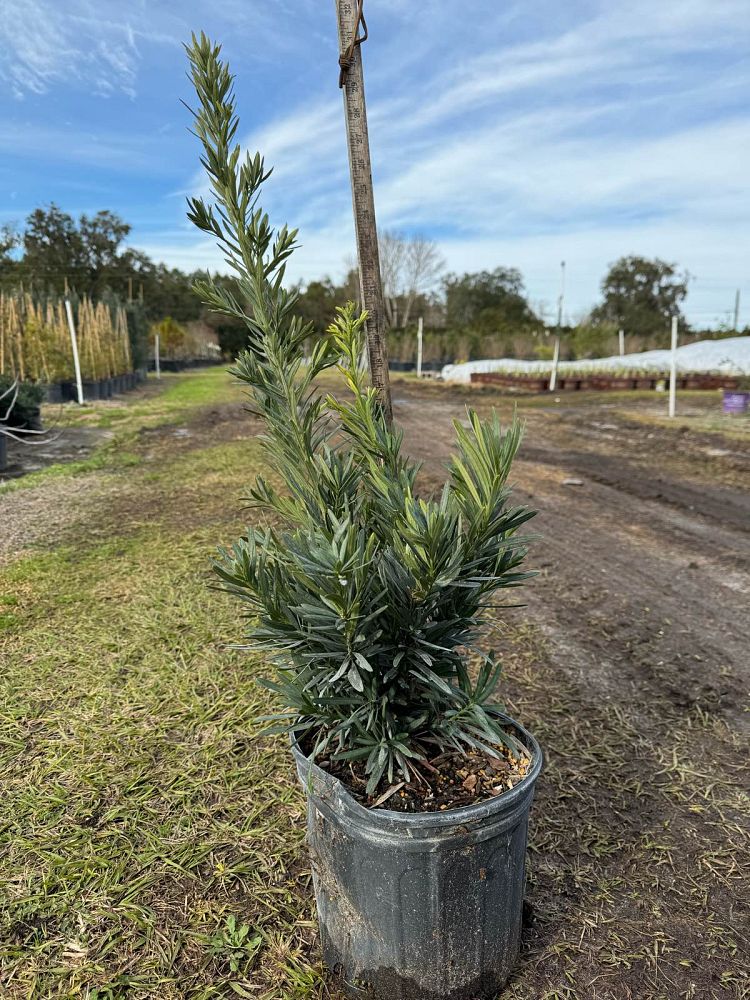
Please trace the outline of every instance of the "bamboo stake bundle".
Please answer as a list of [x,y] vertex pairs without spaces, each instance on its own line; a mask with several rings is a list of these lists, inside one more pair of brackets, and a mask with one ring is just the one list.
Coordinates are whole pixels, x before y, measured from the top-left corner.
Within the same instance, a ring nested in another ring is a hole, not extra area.
[[118,348],[118,373],[124,373],[132,370],[132,360],[130,346],[130,340],[127,322],[127,316],[124,308],[118,306],[116,310],[115,319],[115,337]]
[[22,343],[22,327],[21,312],[18,306],[18,301],[14,298],[10,298],[9,302],[8,321],[11,338],[10,343],[10,362],[9,369],[12,374],[23,380],[25,376],[25,370]]
[[[58,299],[36,300],[30,292],[19,289],[13,292],[0,292],[0,373],[10,373],[22,380],[54,382],[72,379],[74,374],[67,320],[63,301]],[[124,373],[132,369],[126,312],[121,306],[95,303],[85,296],[75,306],[79,348],[85,377],[92,380]]]

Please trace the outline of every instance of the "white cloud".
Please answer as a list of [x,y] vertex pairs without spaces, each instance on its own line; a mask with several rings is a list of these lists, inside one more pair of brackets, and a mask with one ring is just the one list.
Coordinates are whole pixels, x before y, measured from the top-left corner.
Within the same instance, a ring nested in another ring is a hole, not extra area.
[[[739,57],[750,34],[746,4],[730,0],[654,3],[641,0],[621,9],[602,2],[588,19],[570,15],[562,32],[551,24],[532,42],[507,45],[492,30],[499,22],[490,16],[478,50],[411,76],[409,88],[383,85],[389,65],[402,65],[403,41],[381,41],[369,118],[380,226],[436,232],[451,269],[517,264],[524,269],[532,297],[555,299],[560,258],[571,261],[570,308],[580,311],[594,300],[607,263],[625,253],[657,254],[677,261],[697,275],[690,304],[697,314],[721,310],[722,295],[746,280],[743,270],[750,248],[750,114],[731,103],[750,81],[750,73]],[[278,168],[266,199],[274,216],[301,226],[305,248],[292,266],[299,275],[312,277],[331,270],[352,247],[352,235],[341,107],[334,99],[300,107],[249,136],[248,146],[261,149]]]
[[[747,0],[639,0],[619,6],[600,0],[557,5],[548,0],[500,4],[485,0],[462,6],[432,0],[416,5],[394,0],[370,0],[372,38],[364,47],[379,225],[435,234],[452,269],[520,265],[533,298],[555,299],[559,259],[569,260],[571,311],[590,305],[607,262],[625,253],[659,254],[678,261],[698,275],[690,301],[696,312],[717,311],[736,283],[745,283],[744,262],[750,253],[750,118],[745,101],[750,75],[745,53],[750,42]],[[300,227],[303,246],[291,264],[293,278],[340,273],[353,241],[342,109],[330,64],[334,16],[316,0],[224,0],[220,8],[208,0],[155,3],[114,0],[0,0],[0,78],[18,95],[41,94],[65,82],[101,93],[136,93],[153,45],[175,46],[206,18],[218,38],[223,34],[235,62],[251,51],[253,74],[240,74],[240,115],[253,114],[261,121],[247,137],[247,147],[261,150],[275,169],[264,201],[273,218]],[[170,142],[155,156],[151,136],[89,135],[78,125],[73,132],[57,126],[24,132],[24,153],[55,147],[58,156],[95,167],[126,160],[133,175],[144,170],[180,178]],[[148,253],[183,266],[218,266],[221,258],[186,227],[156,236],[159,211],[145,233]],[[204,179],[189,169],[180,185],[191,191],[206,191]],[[13,128],[0,129],[0,149],[13,150]],[[172,197],[162,214],[175,213],[182,213]],[[307,88],[297,104],[292,103],[295,85]],[[289,113],[276,113],[280,93]]]
[[90,4],[85,0],[75,0],[64,5],[43,0],[0,0],[0,81],[5,80],[17,98],[23,98],[27,93],[40,94],[62,80],[74,80],[104,95],[115,89],[133,95],[138,59],[133,33],[126,21],[111,23],[103,16],[99,23],[86,16],[90,11]]

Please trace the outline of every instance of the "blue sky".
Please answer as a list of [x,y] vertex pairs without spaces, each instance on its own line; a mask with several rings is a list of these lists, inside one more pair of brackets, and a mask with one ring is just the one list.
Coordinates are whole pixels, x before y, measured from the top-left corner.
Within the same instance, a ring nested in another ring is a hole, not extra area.
[[[750,5],[748,0],[636,0],[625,2],[511,0],[366,0],[370,38],[364,49],[377,212],[381,227],[434,236],[452,270],[461,271],[507,265],[521,268],[532,303],[553,312],[561,259],[567,260],[566,317],[575,320],[594,302],[607,264],[623,254],[659,255],[688,269],[693,277],[687,312],[698,325],[726,320],[738,286],[744,295],[741,322],[750,323]],[[187,114],[179,101],[191,99],[182,42],[200,28],[221,42],[236,74],[242,139],[276,165],[265,199],[274,219],[300,227],[303,246],[290,268],[292,278],[340,277],[354,244],[339,86],[333,0],[0,0],[0,221],[22,220],[32,208],[54,201],[73,214],[109,208],[133,224],[131,243],[169,264],[186,268],[219,266],[219,254],[185,222],[184,197],[203,188]]]

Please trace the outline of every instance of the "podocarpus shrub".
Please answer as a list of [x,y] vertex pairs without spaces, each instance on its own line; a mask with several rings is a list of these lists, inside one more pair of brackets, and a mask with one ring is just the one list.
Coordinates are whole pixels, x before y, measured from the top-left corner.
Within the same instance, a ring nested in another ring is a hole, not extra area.
[[[215,237],[236,277],[237,295],[207,278],[195,285],[207,307],[245,322],[249,340],[232,373],[248,387],[253,407],[265,422],[265,450],[284,489],[258,477],[250,497],[251,504],[270,512],[272,527],[252,527],[215,565],[224,587],[246,603],[250,646],[264,650],[277,669],[275,677],[265,681],[284,702],[279,725],[307,738],[315,754],[364,760],[371,793],[397,772],[408,778],[413,763],[448,748],[485,747],[510,739],[488,707],[499,678],[499,666],[475,646],[491,600],[501,588],[518,586],[529,574],[518,571],[526,550],[517,530],[534,512],[509,503],[508,474],[522,434],[517,422],[504,431],[496,416],[485,422],[470,410],[466,426],[456,423],[457,449],[444,490],[435,500],[418,496],[418,465],[402,453],[402,433],[386,425],[375,390],[368,386],[359,365],[365,318],[351,305],[339,310],[328,333],[305,362],[303,349],[312,329],[295,315],[296,293],[283,288],[285,264],[296,245],[296,230],[273,230],[257,199],[268,173],[259,154],[240,159],[232,77],[220,57],[220,48],[201,35],[188,49],[199,104],[193,118],[212,192],[212,200],[190,199],[188,216],[199,229]],[[341,399],[315,391],[318,375],[336,367],[349,391]],[[467,665],[469,650],[480,656],[481,666],[474,677]]]

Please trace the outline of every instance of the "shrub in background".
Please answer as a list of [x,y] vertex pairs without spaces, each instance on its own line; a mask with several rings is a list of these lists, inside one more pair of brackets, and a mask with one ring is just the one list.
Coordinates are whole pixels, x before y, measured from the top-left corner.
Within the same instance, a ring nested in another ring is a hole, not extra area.
[[13,428],[32,428],[37,426],[39,415],[39,409],[44,397],[44,391],[41,385],[21,381],[17,385],[17,393],[10,388],[15,384],[16,380],[8,375],[0,375],[0,424]]

